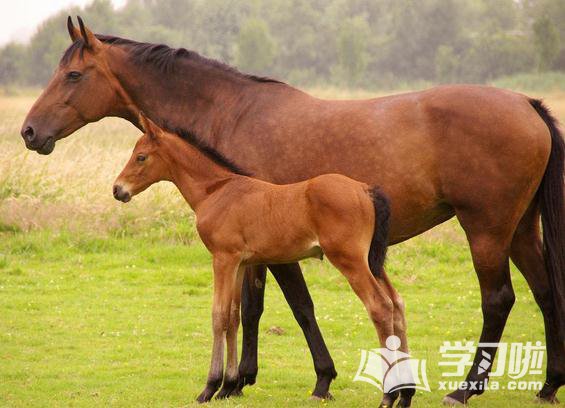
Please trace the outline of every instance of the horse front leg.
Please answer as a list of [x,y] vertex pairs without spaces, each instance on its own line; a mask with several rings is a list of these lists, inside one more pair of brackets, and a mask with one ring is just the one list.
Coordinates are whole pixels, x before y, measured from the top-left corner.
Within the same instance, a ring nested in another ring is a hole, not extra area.
[[252,385],[255,383],[258,370],[257,356],[258,348],[258,331],[260,318],[263,312],[264,302],[264,295],[266,279],[266,268],[263,264],[256,266],[246,266],[243,279],[241,303],[242,337],[242,349],[241,360],[239,366],[239,375],[238,394],[241,394],[241,389],[246,385]]
[[314,309],[314,305],[299,265],[298,263],[289,264],[269,265],[269,268],[283,292],[284,296],[304,334],[312,357],[317,378],[316,384],[311,396],[316,399],[333,399],[329,389],[331,382],[337,375],[333,360],[330,355],[315,317]]
[[212,312],[213,334],[213,342],[211,362],[206,387],[198,397],[197,401],[201,403],[210,401],[213,396],[222,384],[224,363],[224,346],[230,321],[233,294],[236,283],[236,272],[239,265],[239,259],[233,257],[228,255],[218,255],[214,254],[213,266],[214,270],[214,292]]

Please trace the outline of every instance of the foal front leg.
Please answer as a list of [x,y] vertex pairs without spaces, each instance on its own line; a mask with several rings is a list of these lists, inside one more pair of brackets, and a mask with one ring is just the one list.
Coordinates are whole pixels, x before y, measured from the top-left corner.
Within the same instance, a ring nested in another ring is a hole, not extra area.
[[245,274],[245,268],[241,266],[238,270],[236,281],[233,292],[230,314],[230,319],[227,332],[227,361],[223,384],[221,389],[216,397],[218,399],[242,395],[241,389],[238,386],[238,367],[237,344],[237,336],[240,320],[240,308],[242,284],[243,278]]
[[211,363],[206,386],[197,399],[199,403],[210,401],[213,396],[222,384],[224,363],[223,361],[224,353],[224,345],[230,321],[230,313],[232,305],[232,300],[239,260],[232,256],[226,255],[218,255],[214,254],[213,266],[214,270],[214,292],[212,312],[213,334],[213,343]]

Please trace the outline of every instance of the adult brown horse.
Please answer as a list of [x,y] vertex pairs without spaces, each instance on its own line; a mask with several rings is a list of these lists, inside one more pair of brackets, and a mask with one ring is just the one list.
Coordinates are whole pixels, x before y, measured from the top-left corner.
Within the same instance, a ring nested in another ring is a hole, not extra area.
[[[340,173],[372,185],[379,185],[392,200],[390,244],[402,242],[456,215],[468,238],[482,294],[483,327],[480,342],[498,343],[514,300],[509,270],[510,257],[528,281],[544,317],[548,355],[547,379],[538,397],[552,402],[559,387],[565,383],[565,219],[563,173],[565,147],[555,121],[541,102],[513,92],[481,86],[446,86],[420,92],[361,101],[322,101],[281,82],[246,75],[186,50],[92,34],[82,23],[79,31],[69,24],[72,45],[67,49],[49,85],[28,114],[21,132],[28,148],[48,155],[57,141],[85,125],[107,116],[123,117],[139,127],[138,116],[140,109],[163,128],[189,130],[241,165],[252,175],[274,183],[291,183],[327,173]],[[335,370],[316,323],[312,303],[297,265],[270,267],[285,294],[307,338],[319,378],[313,395],[326,396]],[[265,272],[261,269],[247,273],[242,302],[244,340],[240,374],[243,381],[254,382],[256,371],[257,324],[262,310]],[[463,402],[484,389],[477,383],[487,381],[488,371],[478,369],[483,350],[494,355],[496,348],[479,348],[467,378],[467,386],[448,395],[446,402]],[[401,397],[401,404],[409,406],[411,395],[409,390]],[[384,404],[391,404],[396,395],[384,395]],[[395,309],[403,310],[402,300],[395,300]],[[543,243],[540,234],[540,213],[543,226]]]

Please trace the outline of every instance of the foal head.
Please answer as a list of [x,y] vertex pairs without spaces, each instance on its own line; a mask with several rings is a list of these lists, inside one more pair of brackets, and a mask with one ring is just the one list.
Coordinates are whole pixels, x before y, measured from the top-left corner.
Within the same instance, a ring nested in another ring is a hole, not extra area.
[[166,159],[163,155],[162,146],[163,131],[149,119],[140,112],[140,123],[143,127],[145,133],[138,141],[128,162],[114,183],[113,194],[116,199],[127,203],[133,196],[138,194],[146,189],[151,185],[157,182],[170,179],[169,167]]

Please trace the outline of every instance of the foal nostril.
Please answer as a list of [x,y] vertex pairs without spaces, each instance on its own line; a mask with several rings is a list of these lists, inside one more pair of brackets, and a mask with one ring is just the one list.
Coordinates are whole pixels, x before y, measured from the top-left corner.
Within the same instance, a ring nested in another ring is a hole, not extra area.
[[22,130],[21,134],[24,139],[28,142],[32,142],[35,138],[35,133],[32,127],[31,126],[24,127],[26,128]]
[[125,203],[129,202],[131,198],[131,196],[129,192],[125,191],[124,190],[120,185],[114,185],[113,190],[113,194],[114,198]]
[[113,194],[114,198],[119,200],[121,193],[121,187],[117,185],[114,185],[113,188]]

